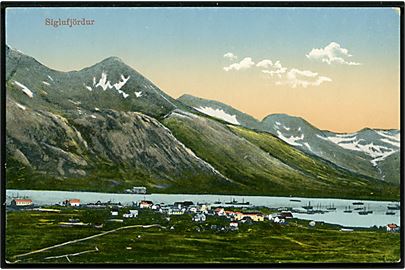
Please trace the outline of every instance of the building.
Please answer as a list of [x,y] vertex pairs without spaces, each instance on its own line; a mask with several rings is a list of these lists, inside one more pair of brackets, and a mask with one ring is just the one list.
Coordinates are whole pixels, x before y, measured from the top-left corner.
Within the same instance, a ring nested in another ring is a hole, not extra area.
[[153,206],[153,202],[151,201],[145,200],[141,200],[139,203],[139,207],[142,208],[151,208]]
[[386,228],[387,232],[398,232],[399,230],[399,229],[398,225],[397,225],[393,223],[389,224],[387,224]]
[[136,218],[138,215],[138,210],[129,210],[129,213],[127,213],[123,214],[123,217],[126,218]]
[[172,208],[171,207],[168,211],[168,215],[183,215],[184,213],[184,209]]
[[132,189],[132,193],[139,194],[146,194],[147,192],[147,191],[146,187],[133,187]]
[[231,229],[238,229],[238,224],[239,226],[238,222],[230,222],[229,226],[230,226]]
[[116,210],[112,210],[111,213],[112,216],[118,216],[118,211]]
[[221,216],[225,216],[225,212],[224,208],[217,208],[213,211],[217,214],[215,215]]
[[264,215],[259,212],[244,212],[246,213],[239,212],[235,212],[234,215],[234,219],[237,220],[243,220],[245,218],[249,218],[253,221],[258,222],[264,221]]
[[11,202],[11,206],[23,207],[24,206],[31,206],[33,204],[31,199],[13,199]]
[[80,206],[80,199],[72,199],[68,200],[68,205],[75,207]]
[[201,213],[197,213],[197,214],[193,216],[193,221],[198,222],[204,222],[206,221],[206,217],[205,214]]

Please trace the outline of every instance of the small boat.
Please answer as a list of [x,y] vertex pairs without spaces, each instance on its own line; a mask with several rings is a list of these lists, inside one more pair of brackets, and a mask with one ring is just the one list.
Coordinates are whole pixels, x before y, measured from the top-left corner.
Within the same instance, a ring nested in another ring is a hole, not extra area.
[[400,205],[396,204],[389,204],[387,207],[388,210],[400,210]]
[[309,201],[308,205],[303,206],[301,207],[307,210],[312,210],[313,209],[313,205],[312,207],[310,202]]
[[243,198],[242,202],[237,202],[234,204],[239,205],[250,205],[250,202],[244,202],[244,200]]
[[364,205],[364,203],[362,202],[354,202],[351,204],[356,205]]
[[227,202],[224,203],[226,204],[237,204],[238,202],[238,201],[232,198],[231,201]]
[[384,214],[389,215],[395,215],[395,212],[393,211],[388,211]]
[[301,202],[301,200],[297,199],[290,199],[291,202]]
[[361,210],[363,210],[363,207],[358,207],[353,209],[356,211]]
[[335,208],[333,204],[331,206],[326,209],[330,211],[335,211],[336,210],[336,206]]
[[219,199],[216,201],[214,201],[214,204],[221,204],[222,203]]
[[365,206],[363,209],[363,210],[358,212],[359,215],[366,215],[370,214],[370,211],[372,214],[372,211],[367,210]]
[[350,206],[344,208],[346,209],[342,212],[347,213],[352,213],[352,209],[351,211]]

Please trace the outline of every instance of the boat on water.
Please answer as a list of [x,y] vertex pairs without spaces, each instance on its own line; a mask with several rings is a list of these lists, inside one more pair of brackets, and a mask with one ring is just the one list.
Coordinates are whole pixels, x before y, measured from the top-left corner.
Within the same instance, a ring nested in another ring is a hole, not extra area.
[[374,213],[372,212],[374,211],[369,210],[368,211],[366,207],[364,207],[363,210],[358,212],[359,215],[366,215]]
[[400,210],[400,205],[396,204],[389,204],[387,207],[388,210]]
[[218,198],[218,200],[213,202],[213,204],[221,204],[222,203]]
[[225,204],[232,205],[250,205],[250,202],[245,202],[243,198],[242,202],[238,202],[238,201],[232,198],[231,201],[227,202],[225,202]]
[[243,198],[242,201],[243,202],[236,202],[236,205],[250,205],[250,202],[245,202]]
[[356,205],[364,205],[364,203],[362,202],[354,202],[351,204]]
[[224,203],[226,204],[236,204],[238,201],[232,198],[231,197],[231,201],[227,202]]
[[388,211],[384,214],[389,215],[394,215],[397,214],[393,211]]
[[305,205],[301,207],[307,210],[312,210],[313,209],[313,205],[312,207],[310,202],[308,202],[308,205]]
[[301,202],[301,200],[297,199],[290,199],[291,202]]
[[363,210],[365,208],[361,207],[357,207],[353,209],[356,211]]
[[333,204],[331,206],[326,209],[330,211],[335,211],[336,210],[336,206],[335,208]]
[[347,213],[352,213],[352,209],[351,211],[350,206],[344,208],[346,209],[342,212]]

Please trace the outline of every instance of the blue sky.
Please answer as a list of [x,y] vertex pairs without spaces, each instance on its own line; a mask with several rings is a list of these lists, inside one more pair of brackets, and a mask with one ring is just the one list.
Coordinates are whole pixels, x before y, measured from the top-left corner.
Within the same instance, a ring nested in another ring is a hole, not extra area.
[[[238,62],[248,56],[256,63],[264,59],[278,60],[289,69],[307,70],[331,78],[332,82],[326,82],[316,87],[305,88],[306,94],[321,102],[326,96],[318,91],[329,91],[331,100],[339,98],[346,107],[353,103],[344,100],[347,96],[365,94],[374,96],[377,106],[382,92],[376,88],[387,84],[388,99],[382,106],[386,107],[399,97],[399,14],[391,8],[197,8],[80,8],[76,9],[50,8],[8,8],[6,14],[6,44],[20,50],[52,68],[65,71],[84,68],[110,56],[117,56],[159,85],[163,90],[176,97],[183,93],[189,93],[226,102],[259,118],[273,112],[282,112],[305,116],[316,123],[316,117],[321,111],[309,113],[305,107],[291,111],[291,103],[281,107],[269,102],[258,105],[261,111],[256,111],[252,106],[241,103],[238,99],[245,97],[246,86],[252,85],[252,92],[270,100],[287,100],[303,89],[289,89],[287,85],[276,85],[263,79],[259,71],[252,70],[224,72],[223,68],[231,63],[222,56],[229,51],[238,56]],[[323,48],[334,41],[350,52],[352,61],[359,62],[362,66],[332,65],[317,61],[311,61],[305,55],[315,48]],[[57,27],[45,26],[45,18],[83,18],[96,20],[95,25],[75,27]],[[392,120],[388,121],[382,119],[377,123],[358,122],[358,128],[362,125],[383,127],[396,126],[398,122],[398,109],[391,111],[382,111]],[[389,83],[374,77],[388,73]],[[297,97],[294,107],[303,102],[306,97]],[[326,120],[318,122],[326,127]],[[378,81],[365,84],[369,79]],[[372,112],[362,119],[371,118]],[[347,129],[356,129],[351,125],[347,125]],[[376,89],[370,89],[374,84]]]

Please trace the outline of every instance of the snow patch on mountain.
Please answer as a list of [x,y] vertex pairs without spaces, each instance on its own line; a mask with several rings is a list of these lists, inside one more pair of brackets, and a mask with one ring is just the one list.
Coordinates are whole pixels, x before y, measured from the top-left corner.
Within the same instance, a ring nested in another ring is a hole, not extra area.
[[126,79],[125,76],[121,74],[121,78],[119,82],[115,83],[114,86],[117,90],[119,90],[125,85],[128,80],[129,80],[130,76],[129,75]]
[[16,102],[16,105],[21,109],[25,111],[26,109],[26,107],[21,104]]
[[284,136],[278,129],[277,132],[277,136],[282,140],[286,142],[291,145],[296,146],[302,146],[302,144],[296,142],[304,139],[304,134],[300,134],[302,135],[299,137],[292,136],[288,137]]
[[33,96],[34,96],[32,91],[28,89],[25,85],[22,84],[17,81],[15,81],[13,82],[21,88],[21,89],[28,97],[33,98]]
[[305,147],[306,146],[309,150],[309,151],[313,152],[311,146],[310,147],[309,143],[305,142],[303,143]]
[[392,145],[399,148],[400,146],[400,142],[390,141],[392,140],[388,139],[383,138],[379,140],[381,140],[381,141]]
[[376,131],[376,133],[383,137],[384,137],[391,140],[399,142],[400,140],[400,135],[399,133],[395,135],[392,135],[387,132],[381,131]]
[[335,136],[337,137],[331,136],[326,138],[328,139],[336,144],[340,145],[342,143],[347,143],[352,142],[357,139],[356,135],[353,136],[355,137],[348,136],[344,136],[340,135],[342,136]]
[[[374,159],[370,161],[374,166],[377,166],[377,163],[383,160],[387,157],[396,152],[398,150],[379,145],[374,142],[361,144],[366,141],[363,139],[358,139],[355,132],[354,134],[348,134],[344,135],[338,134],[335,136],[331,136],[327,137],[327,139],[345,149],[364,153]],[[399,142],[393,142],[388,139],[384,138],[379,140],[393,145],[399,147]],[[392,138],[394,137],[381,132],[376,132],[382,136]]]
[[121,95],[125,98],[126,98],[130,95],[121,90],[121,89],[127,82],[130,78],[130,76],[126,77],[125,76],[121,74],[120,79],[117,83],[115,83],[112,85],[110,80],[108,80],[106,72],[102,72],[101,77],[97,83],[96,84],[96,79],[97,78],[93,77],[93,86],[98,87],[100,86],[104,91],[108,89],[113,89],[113,88]]
[[231,115],[225,112],[224,110],[220,109],[215,109],[211,107],[204,107],[200,106],[199,108],[195,107],[193,108],[205,114],[225,121],[232,124],[239,125],[240,125],[236,117],[236,115]]

